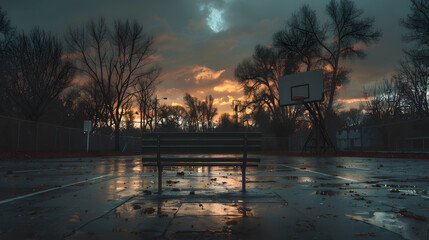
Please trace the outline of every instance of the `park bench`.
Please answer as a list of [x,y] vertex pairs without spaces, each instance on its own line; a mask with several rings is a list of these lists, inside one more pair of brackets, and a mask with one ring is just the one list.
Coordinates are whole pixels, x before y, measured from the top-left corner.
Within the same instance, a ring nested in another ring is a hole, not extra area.
[[[223,132],[189,133],[180,133],[159,132],[155,133],[144,133],[142,136],[142,152],[156,154],[156,157],[142,157],[143,166],[156,166],[158,171],[158,193],[162,193],[162,171],[164,167],[187,166],[240,166],[242,171],[242,191],[246,192],[246,167],[258,167],[259,158],[252,158],[248,157],[248,151],[256,151],[261,149],[261,133],[247,132]],[[238,157],[214,157],[209,155],[212,154],[233,154]]]

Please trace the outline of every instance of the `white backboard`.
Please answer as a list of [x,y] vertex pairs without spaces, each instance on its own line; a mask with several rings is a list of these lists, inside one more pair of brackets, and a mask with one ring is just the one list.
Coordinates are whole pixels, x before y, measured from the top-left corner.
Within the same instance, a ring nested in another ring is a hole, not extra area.
[[318,102],[324,100],[324,92],[323,71],[320,69],[316,70],[310,71],[289,75],[283,76],[279,78],[279,89],[280,105],[286,106],[289,105],[294,105],[298,103],[297,101],[293,101],[292,98],[300,96],[304,97],[304,102]]

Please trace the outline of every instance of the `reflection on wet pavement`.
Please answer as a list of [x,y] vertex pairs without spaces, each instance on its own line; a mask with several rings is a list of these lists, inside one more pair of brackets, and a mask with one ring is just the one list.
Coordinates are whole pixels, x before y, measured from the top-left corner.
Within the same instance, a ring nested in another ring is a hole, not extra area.
[[[260,168],[248,168],[246,180],[249,192],[241,193],[241,169],[237,167],[170,167],[163,170],[164,192],[160,195],[156,194],[157,178],[156,167],[142,167],[140,157],[119,157],[41,160],[28,160],[24,163],[1,162],[0,187],[0,239],[146,239],[156,238],[175,239],[198,239],[202,238],[219,239],[360,239],[364,236],[375,236],[380,239],[427,239],[427,226],[429,214],[428,194],[429,186],[429,163],[417,160],[414,164],[421,166],[404,179],[403,170],[407,163],[396,160],[386,160],[380,169],[380,159],[346,158],[313,158],[270,156],[263,156]],[[34,193],[34,195],[2,204],[1,201]],[[67,186],[56,191],[56,186]],[[42,192],[48,189],[55,189],[48,192]]]

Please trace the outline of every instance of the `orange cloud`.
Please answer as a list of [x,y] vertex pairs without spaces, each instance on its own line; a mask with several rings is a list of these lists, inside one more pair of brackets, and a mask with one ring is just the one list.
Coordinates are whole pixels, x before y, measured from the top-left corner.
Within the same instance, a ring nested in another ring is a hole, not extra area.
[[193,67],[192,71],[196,80],[196,83],[199,83],[199,81],[204,80],[214,80],[219,78],[226,70],[224,69],[217,71],[216,71],[205,66],[199,66],[197,65]]
[[162,60],[162,56],[158,54],[153,54],[155,55],[150,55],[148,58],[148,60],[154,62],[158,62]]
[[187,27],[189,31],[190,31],[194,32],[199,30],[206,22],[206,20],[202,20],[199,22],[195,22],[191,19],[189,22]]
[[228,96],[220,98],[215,98],[214,100],[214,104],[217,105],[221,106],[228,105],[232,106],[232,102],[235,100],[244,101],[245,99],[245,97],[243,96],[238,98],[233,96],[228,95]]
[[184,107],[184,105],[180,103],[174,102],[172,102],[171,105],[174,106],[180,106]]
[[353,98],[351,99],[337,99],[338,102],[343,103],[350,104],[360,102],[364,102],[368,99],[364,98]]
[[228,80],[224,80],[223,83],[214,87],[213,90],[217,92],[224,92],[233,93],[233,92],[237,93],[242,91],[241,86],[237,83],[239,82]]

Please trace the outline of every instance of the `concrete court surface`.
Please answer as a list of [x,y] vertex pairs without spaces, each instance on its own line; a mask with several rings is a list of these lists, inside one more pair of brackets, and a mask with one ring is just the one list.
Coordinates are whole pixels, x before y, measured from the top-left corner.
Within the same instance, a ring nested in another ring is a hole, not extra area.
[[[229,167],[182,167],[165,169],[163,176],[164,192],[160,195],[156,194],[157,179],[154,167],[142,167],[140,156],[0,161],[0,239],[429,239],[429,159],[395,159],[336,157],[324,158],[273,156],[260,156],[262,160],[259,168],[252,168],[247,171],[247,193],[241,193],[241,172],[239,168]],[[184,175],[176,174],[183,171]]]

